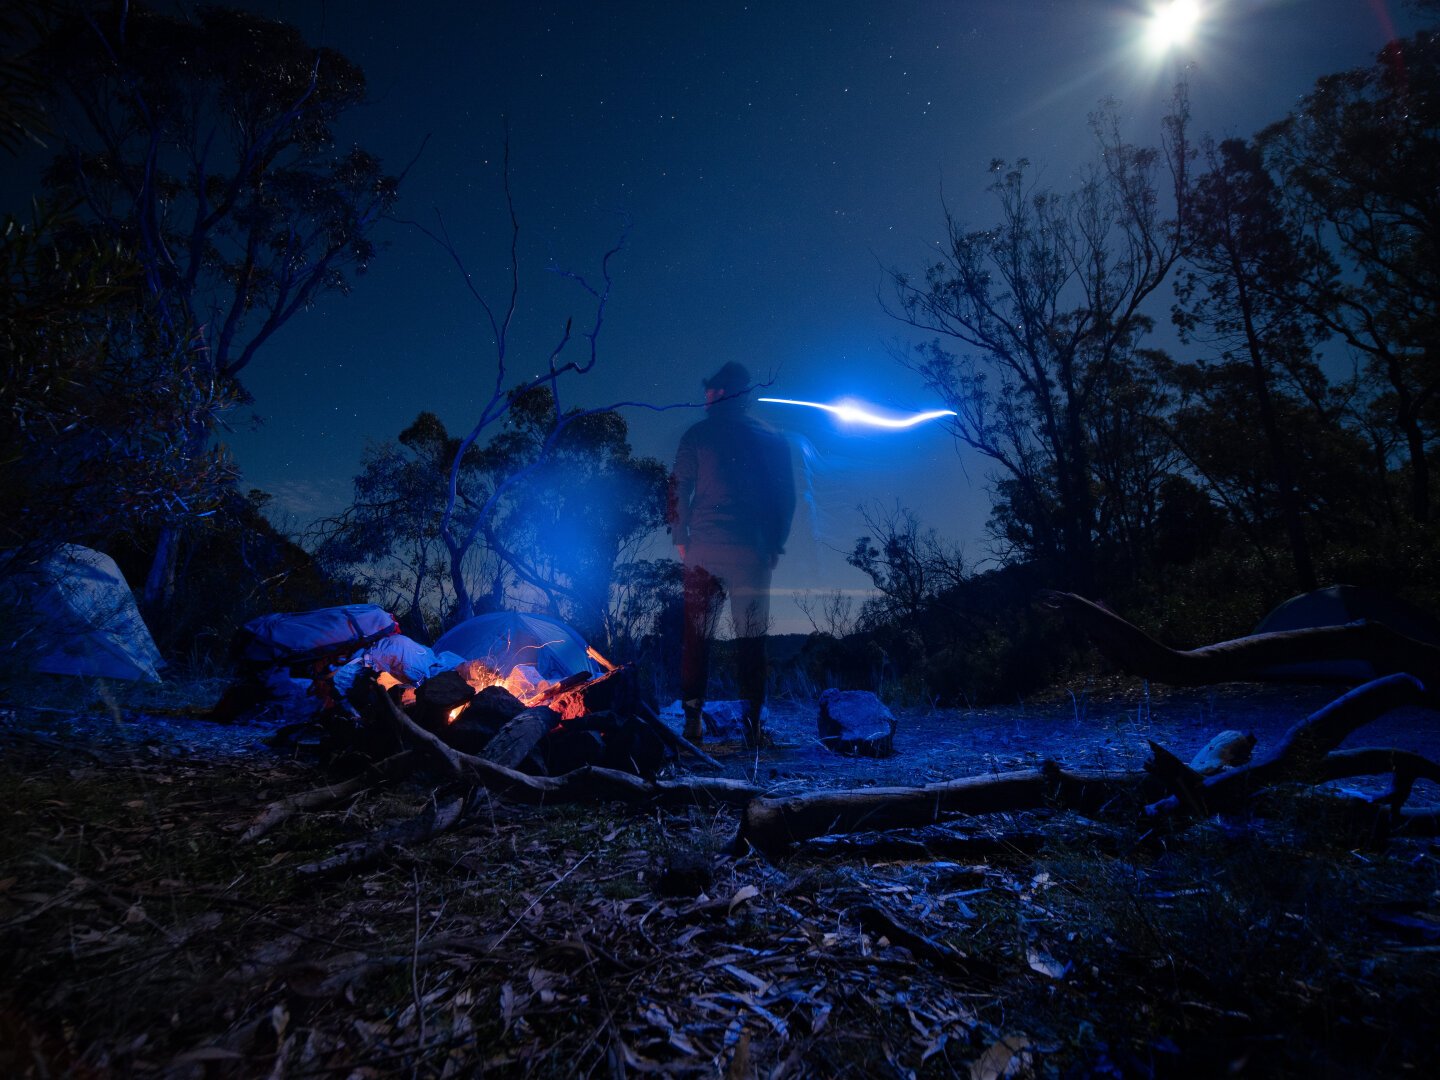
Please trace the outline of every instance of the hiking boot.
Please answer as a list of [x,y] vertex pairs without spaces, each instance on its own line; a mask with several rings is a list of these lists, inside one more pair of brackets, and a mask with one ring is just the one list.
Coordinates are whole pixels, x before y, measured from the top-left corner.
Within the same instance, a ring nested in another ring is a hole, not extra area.
[[684,724],[681,737],[694,744],[699,745],[703,740],[702,703],[686,701],[684,705]]
[[770,733],[762,727],[763,719],[762,706],[753,704],[747,704],[742,719],[742,744],[745,749],[755,749],[773,746],[774,741]]
[[777,745],[773,735],[767,730],[762,728],[753,730],[747,728],[742,736],[742,746],[748,750],[772,748]]

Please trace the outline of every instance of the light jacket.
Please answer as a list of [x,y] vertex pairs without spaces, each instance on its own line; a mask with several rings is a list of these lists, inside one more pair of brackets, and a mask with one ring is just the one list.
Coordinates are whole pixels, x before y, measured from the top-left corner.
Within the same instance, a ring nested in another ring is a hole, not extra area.
[[721,399],[708,407],[707,416],[687,430],[680,440],[670,486],[670,522],[673,542],[679,546],[694,543],[748,546],[767,556],[782,553],[790,531],[796,500],[789,447],[783,436],[767,424],[748,415],[744,399]]

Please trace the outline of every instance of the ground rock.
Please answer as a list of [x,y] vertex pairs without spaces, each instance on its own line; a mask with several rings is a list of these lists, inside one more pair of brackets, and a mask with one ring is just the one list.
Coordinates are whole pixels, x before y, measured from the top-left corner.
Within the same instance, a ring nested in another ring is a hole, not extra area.
[[1190,762],[1190,768],[1205,776],[1214,775],[1225,769],[1249,762],[1257,737],[1252,733],[1245,733],[1235,730],[1227,730],[1215,736]]
[[893,713],[873,694],[866,691],[842,690],[832,688],[821,693],[817,732],[823,745],[837,753],[886,758],[894,753],[893,738],[897,725]]
[[696,897],[706,892],[713,885],[713,872],[710,858],[700,851],[677,850],[662,859],[658,874],[655,878],[653,888],[656,894],[663,897],[678,898]]

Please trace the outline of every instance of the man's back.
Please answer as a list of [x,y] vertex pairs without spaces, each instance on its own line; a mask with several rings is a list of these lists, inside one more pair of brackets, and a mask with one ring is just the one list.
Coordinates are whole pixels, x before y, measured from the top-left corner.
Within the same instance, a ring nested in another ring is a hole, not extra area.
[[676,500],[673,523],[676,543],[696,542],[750,546],[767,555],[782,553],[796,505],[789,449],[784,437],[766,424],[746,414],[740,401],[718,403],[706,418],[693,425],[682,437],[675,464]]

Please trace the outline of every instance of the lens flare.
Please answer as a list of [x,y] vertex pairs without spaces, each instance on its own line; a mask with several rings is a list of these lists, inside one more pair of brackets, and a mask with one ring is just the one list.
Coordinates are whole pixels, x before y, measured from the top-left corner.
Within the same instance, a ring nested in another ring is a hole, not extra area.
[[953,410],[934,410],[899,416],[888,416],[875,411],[867,404],[846,399],[832,403],[823,403],[800,400],[764,397],[757,400],[763,402],[807,407],[829,412],[845,423],[892,429],[907,429],[938,418],[957,415]]
[[1169,0],[1159,4],[1152,9],[1147,36],[1150,48],[1157,53],[1162,53],[1188,42],[1194,34],[1202,14],[1199,3],[1194,0]]

